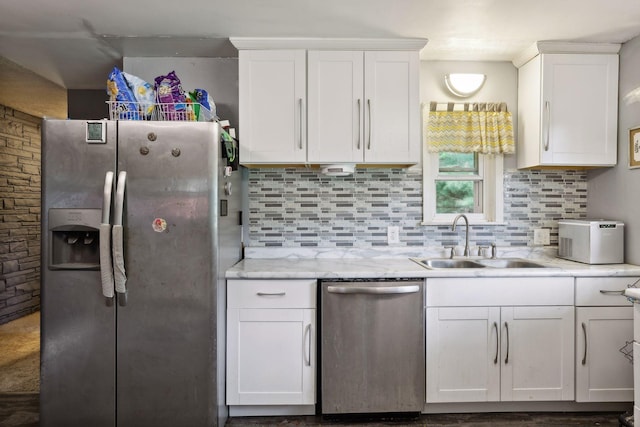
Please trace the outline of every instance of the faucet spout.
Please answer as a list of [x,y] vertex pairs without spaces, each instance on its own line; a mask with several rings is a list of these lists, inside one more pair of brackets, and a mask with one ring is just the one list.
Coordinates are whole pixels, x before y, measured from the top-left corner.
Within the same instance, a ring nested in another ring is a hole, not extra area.
[[452,225],[452,231],[455,231],[457,222],[460,218],[464,219],[465,224],[466,228],[465,237],[465,245],[463,254],[466,258],[470,255],[469,244],[469,225],[468,218],[463,214],[458,214],[454,219]]

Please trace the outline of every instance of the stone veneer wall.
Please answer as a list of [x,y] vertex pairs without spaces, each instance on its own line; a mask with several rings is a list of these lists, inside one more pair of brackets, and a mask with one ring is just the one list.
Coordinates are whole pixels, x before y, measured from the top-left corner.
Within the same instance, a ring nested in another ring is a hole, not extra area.
[[0,270],[0,324],[1,324],[38,310],[40,306],[40,195],[41,187],[40,164],[41,140],[41,119],[0,105]]
[[[422,171],[418,169],[359,169],[350,177],[326,177],[311,169],[249,169],[249,240],[245,245],[256,247],[372,247],[387,246],[387,225],[400,225],[400,246],[435,246],[464,244],[461,231],[451,232],[450,226],[422,226]],[[470,244],[476,245],[494,242],[499,246],[532,246],[534,228],[550,229],[551,245],[557,245],[557,220],[563,218],[585,218],[587,210],[587,176],[585,171],[507,171],[504,175],[504,201],[505,225],[472,226],[470,230]]]

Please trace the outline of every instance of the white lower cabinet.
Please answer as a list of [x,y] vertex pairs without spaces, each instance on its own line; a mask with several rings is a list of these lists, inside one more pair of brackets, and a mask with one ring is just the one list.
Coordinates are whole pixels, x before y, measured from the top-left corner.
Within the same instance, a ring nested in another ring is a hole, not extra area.
[[500,401],[573,400],[573,307],[530,307],[441,307],[427,308],[427,402],[475,402]]
[[[427,403],[521,401],[557,401],[574,399],[574,315],[572,278],[470,278],[464,279],[427,279]],[[491,298],[497,302],[496,306],[481,305]]]
[[316,280],[228,280],[227,314],[227,405],[314,405],[316,397]]
[[435,307],[427,309],[426,321],[427,325],[427,387],[426,394],[428,403],[447,402],[467,402],[500,401],[500,379],[499,342],[497,330],[500,322],[500,309],[496,307]]
[[502,368],[501,373],[501,401],[541,401],[574,400],[574,366],[573,362],[574,348],[573,332],[574,316],[574,306],[528,307],[501,307],[501,318],[503,326],[501,341]]
[[631,278],[617,277],[601,278],[576,278],[576,325],[575,329],[576,339],[576,402],[630,402],[634,400],[633,365],[623,352],[630,352],[633,341],[633,308],[631,303],[618,293],[637,280],[637,277]]

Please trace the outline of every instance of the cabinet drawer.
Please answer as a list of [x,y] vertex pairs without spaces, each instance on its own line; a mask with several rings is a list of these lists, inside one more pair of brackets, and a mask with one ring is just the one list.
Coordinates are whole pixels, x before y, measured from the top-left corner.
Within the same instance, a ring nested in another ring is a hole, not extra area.
[[316,308],[316,279],[306,279],[304,280],[227,280],[227,308]]
[[572,277],[526,277],[498,278],[481,277],[477,278],[426,278],[426,298],[427,306],[454,306],[459,307],[472,306],[529,305],[573,305],[574,299],[574,282]]
[[624,290],[638,280],[638,277],[580,277],[576,279],[576,297],[575,306],[629,306],[632,304],[626,298],[618,293]]

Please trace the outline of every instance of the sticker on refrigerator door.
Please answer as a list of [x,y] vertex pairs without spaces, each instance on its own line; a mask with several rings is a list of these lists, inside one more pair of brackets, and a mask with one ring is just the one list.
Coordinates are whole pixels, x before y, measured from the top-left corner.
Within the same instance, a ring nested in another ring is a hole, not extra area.
[[154,231],[159,233],[165,231],[167,227],[167,223],[164,219],[160,218],[155,218],[152,225]]

